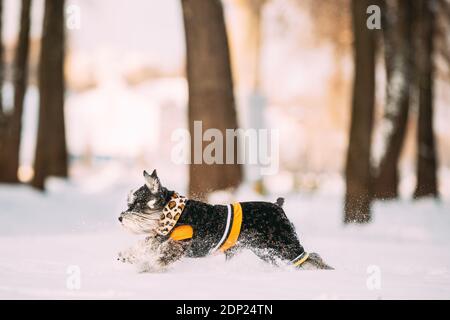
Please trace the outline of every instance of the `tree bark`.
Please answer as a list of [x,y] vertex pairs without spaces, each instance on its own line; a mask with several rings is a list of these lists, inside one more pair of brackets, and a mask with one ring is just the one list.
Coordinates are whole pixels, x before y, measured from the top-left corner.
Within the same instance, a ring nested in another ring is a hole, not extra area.
[[414,52],[413,44],[412,29],[413,20],[412,16],[413,12],[413,3],[408,0],[397,0],[394,6],[387,5],[383,21],[383,30],[385,53],[385,62],[387,79],[386,88],[386,99],[382,124],[383,136],[385,144],[384,151],[379,164],[375,171],[375,176],[373,188],[373,194],[375,198],[384,199],[396,198],[398,195],[398,182],[399,178],[398,169],[398,165],[401,152],[404,142],[407,124],[410,100],[410,92],[412,73],[413,52]]
[[[3,112],[3,93],[4,71],[4,58],[3,35],[3,0],[0,0],[0,156],[3,149],[4,138],[6,127],[6,119]],[[2,164],[0,164],[1,169]]]
[[0,0],[0,140],[1,138],[1,129],[2,124],[1,124],[3,112],[3,94],[4,72],[4,56],[3,35],[3,0]]
[[[221,131],[225,139],[225,129],[234,129],[238,128],[235,106],[232,77],[230,65],[229,50],[222,5],[220,0],[182,0],[182,4],[186,41],[187,63],[187,75],[189,87],[189,127],[191,134],[191,139],[194,139],[194,121],[202,121],[203,132],[210,128],[215,128]],[[191,197],[203,199],[212,191],[236,187],[240,184],[242,177],[241,165],[236,163],[232,164],[193,164],[194,154],[194,143],[191,143],[191,159],[192,163],[189,168],[190,177],[189,190]],[[202,151],[206,144],[202,143]]]
[[39,69],[39,81],[40,101],[39,124],[34,169],[35,175],[31,185],[39,189],[44,189],[45,178],[49,176],[54,176],[67,177],[68,169],[68,160],[65,133],[64,110],[64,1],[45,0],[45,7]]
[[375,79],[375,32],[368,29],[366,25],[366,21],[367,17],[366,10],[371,3],[366,0],[352,0],[351,5],[353,33],[354,35],[354,75],[351,122],[350,127],[350,134],[345,173],[346,177],[346,191],[344,209],[345,213],[344,222],[349,223],[353,222],[360,223],[369,222],[371,217],[370,213],[371,193],[370,187],[371,177],[370,171],[371,135],[373,126]]
[[17,175],[19,166],[20,156],[19,158],[22,126],[22,120],[24,99],[27,87],[28,69],[29,41],[31,0],[23,0],[22,4],[20,20],[20,28],[17,48],[16,49],[14,64],[14,107],[12,115],[5,116],[4,119],[6,119],[5,130],[2,137],[0,157],[0,182],[17,183],[18,179]]
[[437,164],[434,135],[433,132],[433,110],[434,98],[433,94],[434,80],[434,66],[433,61],[434,49],[433,40],[435,35],[436,3],[434,0],[419,0],[420,7],[419,28],[418,62],[419,104],[418,131],[417,139],[418,143],[417,150],[417,183],[414,197],[417,198],[429,196],[438,197],[437,178]]

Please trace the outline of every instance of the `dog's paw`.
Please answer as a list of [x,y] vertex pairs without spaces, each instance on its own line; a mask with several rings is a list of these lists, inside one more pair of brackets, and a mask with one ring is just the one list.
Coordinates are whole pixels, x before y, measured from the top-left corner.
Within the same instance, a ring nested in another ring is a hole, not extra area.
[[334,268],[330,266],[326,263],[324,261],[318,253],[312,252],[314,253],[310,253],[308,259],[302,264],[301,269],[308,270],[334,270]]
[[167,269],[167,267],[160,264],[160,263],[153,261],[143,261],[137,264],[137,266],[138,272],[143,273],[161,273],[166,271]]
[[124,252],[119,252],[118,257],[117,255],[117,260],[124,263],[131,263],[131,265],[134,261],[135,260],[133,255],[126,251],[122,251]]

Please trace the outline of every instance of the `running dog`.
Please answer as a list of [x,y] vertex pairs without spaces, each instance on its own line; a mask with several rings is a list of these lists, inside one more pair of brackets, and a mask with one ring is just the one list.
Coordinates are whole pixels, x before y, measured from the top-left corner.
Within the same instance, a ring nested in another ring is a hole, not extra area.
[[325,263],[317,253],[307,253],[301,245],[293,224],[289,221],[282,207],[284,199],[279,197],[275,203],[265,202],[242,202],[226,205],[212,205],[187,198],[162,186],[155,169],[152,174],[144,173],[145,184],[136,190],[130,192],[127,203],[128,209],[120,214],[119,220],[123,227],[133,233],[146,235],[145,239],[136,246],[124,252],[119,253],[118,260],[135,264],[140,264],[144,271],[157,271],[164,270],[167,266],[184,257],[204,257],[208,255],[223,252],[228,260],[243,249],[249,249],[263,260],[276,265],[286,263],[300,269],[333,269]]

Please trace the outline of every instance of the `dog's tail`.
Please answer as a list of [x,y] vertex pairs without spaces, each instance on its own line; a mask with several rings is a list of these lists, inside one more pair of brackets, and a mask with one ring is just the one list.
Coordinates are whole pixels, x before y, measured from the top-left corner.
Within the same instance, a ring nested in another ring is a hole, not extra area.
[[277,205],[280,207],[282,207],[284,203],[285,199],[281,197],[277,198],[277,199],[275,203]]

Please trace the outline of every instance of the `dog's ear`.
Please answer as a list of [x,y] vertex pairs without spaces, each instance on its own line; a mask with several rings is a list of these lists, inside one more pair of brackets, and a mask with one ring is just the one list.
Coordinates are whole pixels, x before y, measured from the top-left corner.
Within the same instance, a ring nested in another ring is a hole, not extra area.
[[145,179],[145,183],[148,189],[149,189],[151,193],[156,193],[160,190],[161,186],[161,184],[159,178],[158,178],[156,170],[153,171],[151,175],[149,174],[144,170],[143,174]]

